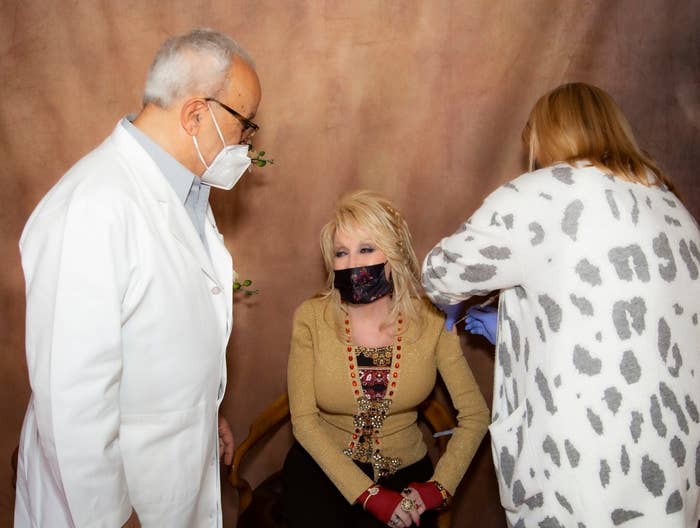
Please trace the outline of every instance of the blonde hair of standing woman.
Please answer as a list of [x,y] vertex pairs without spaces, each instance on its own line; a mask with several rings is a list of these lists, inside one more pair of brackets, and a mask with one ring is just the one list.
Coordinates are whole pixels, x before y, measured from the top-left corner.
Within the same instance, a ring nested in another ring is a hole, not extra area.
[[537,165],[546,166],[559,162],[573,163],[585,159],[606,173],[610,173],[622,179],[646,185],[664,185],[675,192],[672,184],[652,159],[639,148],[626,118],[611,97],[600,88],[584,83],[568,83],[560,86],[541,97],[534,106],[522,134],[523,140],[529,152],[529,171],[535,170]]
[[326,288],[322,295],[334,298],[336,307],[342,310],[339,293],[334,287],[334,261],[335,257],[334,238],[337,231],[343,231],[353,236],[359,231],[363,231],[380,250],[385,254],[391,269],[391,279],[394,289],[390,302],[390,311],[382,326],[392,325],[401,313],[408,321],[419,323],[418,313],[414,300],[421,298],[422,290],[420,283],[420,268],[412,246],[411,236],[407,224],[399,212],[390,201],[378,193],[366,189],[345,194],[337,202],[332,219],[321,229],[320,238],[321,251],[328,274]]

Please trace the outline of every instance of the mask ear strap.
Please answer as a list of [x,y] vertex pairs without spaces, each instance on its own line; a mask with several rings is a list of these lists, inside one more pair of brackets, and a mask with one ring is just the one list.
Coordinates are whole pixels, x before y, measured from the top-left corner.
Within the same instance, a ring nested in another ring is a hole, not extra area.
[[214,124],[218,134],[221,140],[224,147],[226,147],[226,143],[217,121],[214,115],[213,111],[209,102],[207,102],[207,105]]
[[201,152],[196,136],[193,135],[192,138],[195,145],[196,151],[199,158],[201,162],[205,167],[207,169],[209,169],[209,166],[205,161],[201,153]]

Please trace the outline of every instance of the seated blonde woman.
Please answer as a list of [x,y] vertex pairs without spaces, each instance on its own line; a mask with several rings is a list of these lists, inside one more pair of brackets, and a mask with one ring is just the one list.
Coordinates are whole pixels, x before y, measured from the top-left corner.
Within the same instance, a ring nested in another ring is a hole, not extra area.
[[[293,430],[296,441],[284,464],[285,506],[290,527],[328,526],[333,528],[432,526],[434,509],[446,506],[463,476],[487,428],[488,410],[461,350],[457,335],[444,330],[444,319],[423,296],[419,281],[419,268],[406,222],[388,200],[373,192],[361,191],[341,197],[331,221],[321,230],[321,248],[328,273],[326,292],[305,302],[296,310],[288,369],[288,386]],[[417,407],[431,394],[439,371],[458,414],[458,424],[444,454],[433,470],[417,420]]]

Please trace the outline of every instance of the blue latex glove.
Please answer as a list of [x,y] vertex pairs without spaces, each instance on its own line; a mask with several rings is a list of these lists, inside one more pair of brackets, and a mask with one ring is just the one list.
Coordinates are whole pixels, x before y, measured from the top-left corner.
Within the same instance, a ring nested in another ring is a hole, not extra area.
[[495,345],[496,339],[498,316],[498,311],[496,307],[492,306],[486,306],[482,308],[476,306],[472,306],[467,310],[467,314],[465,328],[468,332],[486,337],[490,343]]
[[458,319],[463,310],[464,302],[452,305],[435,303],[435,306],[439,309],[446,314],[445,327],[446,331],[451,331],[455,323]]

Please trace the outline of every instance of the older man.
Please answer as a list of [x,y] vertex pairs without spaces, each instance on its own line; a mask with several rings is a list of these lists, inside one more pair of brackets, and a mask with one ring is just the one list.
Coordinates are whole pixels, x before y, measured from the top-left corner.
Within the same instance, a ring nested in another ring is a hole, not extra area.
[[209,186],[231,189],[250,164],[244,143],[258,127],[252,122],[261,96],[259,81],[248,55],[229,37],[210,30],[197,30],[165,41],[151,67],[145,89],[143,110],[133,121],[122,118],[110,136],[64,175],[39,204],[26,225],[20,243],[27,290],[27,356],[32,394],[22,431],[15,516],[15,527],[120,527],[135,511],[144,527],[188,527],[221,526],[218,456],[222,448],[229,463],[234,442],[227,424],[217,417],[226,382],[225,352],[232,325],[232,263],[208,204]]

